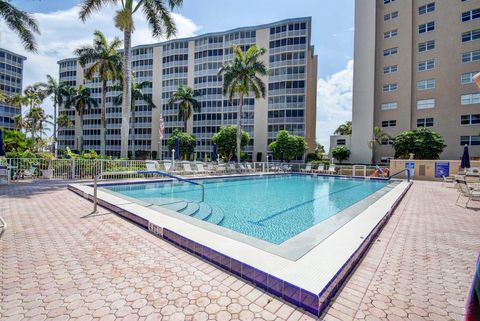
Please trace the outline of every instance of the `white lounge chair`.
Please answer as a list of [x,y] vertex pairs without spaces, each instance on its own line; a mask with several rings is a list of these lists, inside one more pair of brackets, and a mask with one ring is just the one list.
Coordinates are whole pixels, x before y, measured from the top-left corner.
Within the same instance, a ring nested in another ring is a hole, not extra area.
[[247,162],[246,167],[249,172],[254,172],[255,171],[253,167],[252,167],[250,163],[248,163]]
[[184,169],[183,173],[187,175],[193,175],[194,173],[194,172],[191,167],[189,163],[183,163],[183,169]]
[[307,164],[304,169],[301,169],[301,172],[312,172],[312,166],[311,164]]
[[464,180],[457,180],[458,185],[459,189],[459,195],[456,202],[456,205],[458,205],[458,202],[462,196],[468,199],[464,207],[467,208],[470,201],[480,201],[480,190],[477,188],[473,188],[467,184]]
[[336,169],[335,165],[329,165],[327,172],[329,174],[336,174]]
[[233,172],[237,173],[237,169],[235,165],[236,164],[230,163],[228,166],[228,172]]
[[150,172],[154,172],[159,170],[159,165],[157,161],[153,161],[147,160],[145,164],[146,164],[146,171]]
[[241,172],[247,172],[247,168],[242,164],[239,164],[239,168]]
[[197,171],[196,169],[195,173],[200,174],[208,174],[209,172],[205,169],[203,164],[201,163],[197,163],[196,165]]

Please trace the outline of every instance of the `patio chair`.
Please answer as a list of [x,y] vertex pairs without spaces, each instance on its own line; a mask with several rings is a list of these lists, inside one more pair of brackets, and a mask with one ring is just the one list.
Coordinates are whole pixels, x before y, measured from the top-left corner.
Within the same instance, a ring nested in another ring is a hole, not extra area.
[[[451,176],[448,176],[448,177],[444,175],[442,175],[442,186],[445,186],[445,184],[455,184],[455,177]],[[455,186],[451,186],[452,188]]]
[[247,169],[243,164],[239,164],[239,167],[240,171],[245,173],[246,171],[247,173]]
[[231,163],[229,164],[228,165],[228,172],[232,172],[236,173],[238,172],[236,167],[235,164]]
[[337,173],[335,165],[329,165],[328,170],[326,172],[329,174],[333,174],[333,175]]
[[251,164],[249,162],[248,164],[247,162],[246,167],[249,172],[254,172],[255,171]]
[[473,188],[468,185],[467,184],[464,180],[458,180],[457,183],[458,183],[459,191],[459,195],[456,202],[456,205],[458,205],[458,202],[462,196],[468,199],[464,207],[467,208],[470,201],[480,201],[480,190],[477,188]]
[[159,170],[159,165],[157,161],[153,161],[147,160],[146,163],[146,171],[149,172],[155,172]]
[[304,169],[301,169],[301,172],[312,172],[312,166],[311,164],[307,164]]
[[194,172],[197,174],[209,174],[209,171],[207,171],[202,163],[197,163],[196,166],[197,170]]
[[29,178],[34,179],[36,178],[36,174],[37,166],[33,165],[28,169],[25,169],[22,174],[23,178]]
[[194,171],[192,169],[190,164],[188,163],[184,163],[182,164],[183,166],[183,174],[188,175],[193,175],[194,173]]

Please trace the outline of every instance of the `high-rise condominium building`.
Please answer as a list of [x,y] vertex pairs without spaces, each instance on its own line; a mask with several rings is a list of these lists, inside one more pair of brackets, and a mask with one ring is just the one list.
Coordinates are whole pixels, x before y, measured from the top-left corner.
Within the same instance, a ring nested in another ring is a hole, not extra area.
[[[255,44],[268,50],[263,58],[269,69],[269,75],[263,79],[267,86],[267,99],[255,99],[251,96],[245,99],[243,113],[243,128],[253,137],[246,149],[249,158],[255,160],[259,157],[265,161],[268,144],[274,140],[278,132],[284,129],[293,134],[305,136],[311,150],[315,150],[315,129],[317,62],[311,43],[311,18],[295,18],[260,26],[244,27],[232,30],[154,44],[137,46],[132,49],[132,65],[135,81],[150,81],[153,85],[145,91],[152,97],[157,108],[149,108],[143,101],[135,101],[135,151],[153,151],[152,157],[161,153],[163,158],[172,156],[167,149],[167,139],[175,129],[183,130],[184,125],[178,114],[178,106],[169,106],[168,101],[179,85],[187,85],[199,92],[200,111],[194,113],[187,125],[187,131],[195,135],[197,140],[195,152],[200,160],[209,157],[213,150],[212,135],[218,131],[222,125],[235,125],[237,121],[237,99],[232,103],[222,93],[222,77],[218,76],[220,66],[233,58],[232,44],[240,45],[244,51]],[[107,95],[107,155],[120,155],[120,144],[121,106],[115,105],[112,98],[120,93],[109,91]],[[75,58],[59,61],[60,80],[74,86],[84,84],[92,88],[92,95],[100,101],[101,88],[98,78],[88,81],[84,80],[84,71]],[[100,150],[100,109],[86,110],[83,123],[84,139],[84,149]],[[60,109],[61,113],[67,113],[76,122],[74,127],[60,129],[59,148],[69,147],[75,150],[78,146],[79,119],[72,110]],[[162,113],[165,128],[163,141],[159,141],[159,118]]]
[[[5,49],[0,48],[0,89],[6,96],[12,96],[17,93],[21,93],[23,80],[23,62],[27,58]],[[21,114],[21,109],[13,106],[5,102],[0,102],[0,128],[12,129],[14,126],[13,116]]]
[[[369,163],[372,158],[372,151],[369,147],[369,142],[372,138],[372,130],[376,125],[394,137],[402,131],[426,127],[442,135],[447,146],[442,155],[441,159],[458,159],[461,155],[463,146],[469,144],[472,157],[480,157],[480,92],[472,80],[472,76],[480,70],[480,0],[357,0],[355,14],[355,56],[353,96],[353,110],[352,161],[360,163]],[[377,162],[385,161],[394,156],[391,140],[385,138],[376,149],[374,157]]]

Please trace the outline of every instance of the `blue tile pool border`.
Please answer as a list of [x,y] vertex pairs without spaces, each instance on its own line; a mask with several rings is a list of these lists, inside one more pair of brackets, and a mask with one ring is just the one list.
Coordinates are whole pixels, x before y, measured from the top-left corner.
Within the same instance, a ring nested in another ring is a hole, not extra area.
[[[166,228],[162,228],[135,214],[102,200],[98,198],[98,205],[103,207],[133,222],[159,237],[183,249],[192,254],[209,262],[275,296],[316,316],[320,316],[354,269],[366,253],[368,249],[412,185],[411,182],[395,202],[391,208],[364,239],[360,245],[319,294],[313,293],[251,266],[189,239]],[[93,196],[69,184],[68,189],[88,200],[93,201]],[[294,173],[300,175],[312,175],[305,173]],[[244,176],[228,176],[233,177],[246,177]]]

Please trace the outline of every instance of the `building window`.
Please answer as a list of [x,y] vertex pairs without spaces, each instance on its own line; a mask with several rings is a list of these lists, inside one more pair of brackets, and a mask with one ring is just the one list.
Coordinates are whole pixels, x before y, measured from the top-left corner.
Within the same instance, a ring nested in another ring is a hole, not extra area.
[[417,71],[421,72],[422,71],[432,70],[435,69],[435,60],[433,59],[430,60],[422,61],[417,64]]
[[426,80],[422,80],[417,82],[417,90],[421,91],[425,90],[434,89],[436,84],[436,83],[435,79],[430,79]]
[[417,109],[430,109],[435,107],[435,99],[427,99],[425,100],[418,100],[417,103]]
[[417,127],[433,127],[434,125],[434,118],[421,118],[417,119]]
[[480,18],[480,8],[472,10],[471,11],[463,12],[461,16],[461,20],[462,22],[466,22],[472,20],[474,20]]
[[418,30],[419,34],[430,32],[435,30],[435,22],[433,21],[431,22],[426,23],[418,25]]
[[423,52],[433,50],[435,49],[435,40],[432,40],[424,42],[418,44],[418,52]]
[[473,94],[466,94],[461,96],[461,105],[465,105],[478,104],[480,103],[480,93],[477,93]]
[[397,90],[398,86],[397,82],[392,84],[388,84],[383,86],[383,92],[391,92]]
[[462,86],[463,85],[467,84],[471,84],[475,81],[473,81],[473,76],[479,72],[469,72],[467,73],[463,73],[460,78]]
[[388,39],[394,37],[398,35],[398,29],[393,29],[395,30],[388,31],[384,33],[384,39]]
[[480,60],[480,50],[475,50],[477,51],[465,52],[467,53],[462,53],[461,59],[462,63],[467,63]]
[[385,56],[388,56],[393,55],[398,53],[398,47],[394,47],[394,48],[385,49],[383,52],[384,57]]
[[419,7],[418,9],[418,13],[419,15],[423,15],[427,13],[435,11],[435,3],[433,2]]
[[396,12],[392,12],[384,15],[384,21],[387,21],[392,20],[398,17],[398,11],[394,11]]
[[382,121],[381,125],[383,128],[392,127],[396,127],[396,120],[388,120],[386,121]]
[[479,146],[480,144],[480,136],[461,136],[460,139],[460,145],[463,146],[467,145],[468,146]]
[[346,145],[346,140],[344,139],[337,139],[337,145]]
[[474,30],[462,33],[461,37],[461,41],[464,42],[468,42],[480,39],[480,29],[476,29]]
[[384,74],[388,74],[393,73],[398,71],[398,65],[394,65],[392,66],[384,67]]
[[460,121],[461,125],[475,125],[480,124],[480,114],[472,114],[468,115],[461,115],[461,117]]
[[383,103],[381,106],[381,110],[386,110],[397,109],[398,105],[397,102],[386,102],[388,103]]
[[381,144],[384,145],[393,145],[393,141],[392,139],[384,138],[381,140]]

